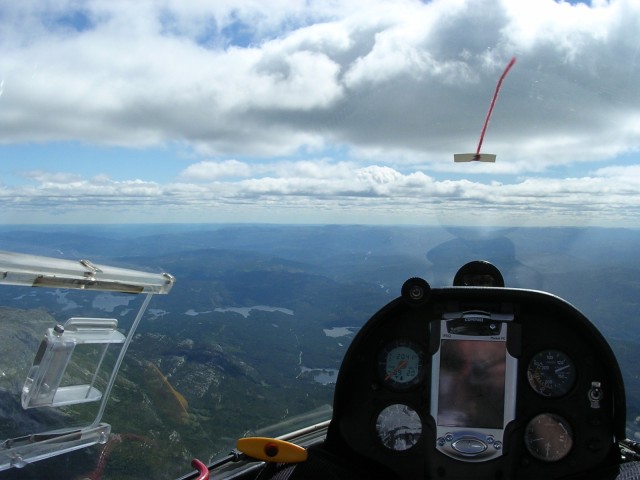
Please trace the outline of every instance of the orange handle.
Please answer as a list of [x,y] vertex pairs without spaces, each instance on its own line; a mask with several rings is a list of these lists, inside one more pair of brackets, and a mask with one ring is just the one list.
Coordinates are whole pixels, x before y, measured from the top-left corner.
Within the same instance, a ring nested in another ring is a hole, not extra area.
[[269,462],[286,463],[298,463],[306,461],[308,457],[308,453],[304,448],[289,442],[272,438],[260,437],[250,437],[246,438],[242,438],[237,441],[237,449],[248,456],[261,460]]

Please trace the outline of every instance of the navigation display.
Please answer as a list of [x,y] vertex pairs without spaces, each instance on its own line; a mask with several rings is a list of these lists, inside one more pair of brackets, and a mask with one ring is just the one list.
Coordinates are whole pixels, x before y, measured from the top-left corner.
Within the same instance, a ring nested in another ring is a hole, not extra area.
[[440,374],[439,378],[437,424],[442,426],[461,427],[502,429],[504,421],[505,380],[506,362],[506,342],[478,340],[442,339],[440,351]]

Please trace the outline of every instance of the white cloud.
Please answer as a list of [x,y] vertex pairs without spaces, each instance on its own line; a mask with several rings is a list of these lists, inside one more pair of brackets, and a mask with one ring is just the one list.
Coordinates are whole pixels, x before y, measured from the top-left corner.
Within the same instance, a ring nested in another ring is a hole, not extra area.
[[202,162],[179,182],[164,184],[139,180],[115,181],[103,175],[85,179],[73,174],[48,174],[44,172],[29,172],[25,175],[33,181],[31,185],[0,188],[5,217],[9,213],[43,211],[58,212],[62,215],[75,211],[98,211],[105,205],[131,211],[147,212],[147,220],[157,215],[177,221],[219,220],[220,212],[235,212],[240,216],[250,211],[256,221],[299,209],[307,211],[305,218],[315,219],[329,213],[337,218],[346,215],[359,217],[359,222],[378,221],[394,212],[399,219],[445,223],[462,218],[471,223],[489,219],[493,222],[506,224],[518,218],[518,224],[583,224],[586,217],[590,223],[602,225],[614,224],[624,219],[627,225],[640,225],[640,165],[601,168],[584,177],[561,179],[547,177],[522,178],[511,182],[456,180],[439,180],[420,171],[404,173],[386,166],[370,165],[363,167],[346,163],[331,167],[324,173],[317,172],[308,161],[290,162],[286,171],[283,163],[268,175],[244,177],[226,174],[235,168],[245,171],[246,164],[229,160],[227,173],[223,173],[225,162]]
[[583,53],[584,49],[594,42],[606,41],[609,34],[616,21],[616,17],[621,14],[621,4],[626,2],[603,3],[590,6],[581,3],[573,4],[551,0],[521,0],[502,3],[509,17],[509,23],[505,30],[508,35],[520,48],[529,49],[534,48],[543,41],[555,46],[565,53],[566,60],[571,61]]
[[75,173],[53,172],[39,170],[35,170],[22,173],[25,177],[43,184],[69,184],[81,181],[81,176]]
[[222,162],[210,161],[204,161],[193,164],[186,168],[181,174],[184,179],[200,181],[205,180],[209,181],[229,177],[247,177],[250,173],[250,167],[245,163],[234,160],[220,161]]
[[[636,167],[609,167],[583,173],[615,157],[640,152],[640,70],[635,41],[640,14],[640,3],[627,0],[574,5],[550,0],[437,0],[425,3],[410,0],[333,2],[292,0],[220,2],[167,0],[132,2],[54,0],[42,2],[15,2],[4,5],[0,30],[0,149],[28,143],[62,141],[141,148],[180,144],[193,163],[177,158],[174,179],[158,181],[152,172],[116,182],[114,174],[54,173],[65,165],[28,172],[31,184],[4,188],[3,198],[16,209],[40,204],[79,205],[158,203],[170,209],[185,206],[207,209],[254,204],[251,208],[332,210],[361,207],[368,213],[402,208],[406,211],[471,211],[488,207],[526,213],[540,207],[559,212],[577,211],[582,205],[609,214],[612,201],[628,206],[629,215],[637,217]],[[474,151],[494,87],[508,60],[515,55],[518,61],[504,82],[482,149],[499,156],[496,164],[453,164],[452,154]],[[571,171],[572,166],[581,172],[563,180],[552,176]]]
[[616,182],[619,189],[628,189],[632,195],[640,195],[640,165],[621,165],[619,166],[611,166],[598,169],[594,172],[594,176],[603,178],[612,183]]
[[286,161],[278,162],[272,165],[263,165],[255,170],[260,173],[269,173],[279,177],[287,177],[332,180],[340,180],[351,177],[353,170],[357,168],[357,164],[353,162],[334,162],[329,159],[322,158],[320,159],[315,159],[292,161]]
[[[631,62],[636,47],[631,43],[640,9],[636,1],[620,0],[591,7],[551,1],[437,1],[426,4],[399,0],[392,5],[374,2],[282,2],[272,5],[246,1],[234,5],[167,1],[125,3],[97,1],[5,6],[0,74],[5,89],[0,100],[0,142],[71,140],[131,146],[159,145],[180,139],[211,155],[248,153],[259,155],[289,154],[307,145],[316,147],[335,140],[358,149],[404,150],[411,158],[443,156],[474,146],[495,82],[511,55],[518,55],[518,63],[506,81],[485,145],[500,155],[509,154],[519,169],[528,170],[529,158],[560,162],[602,158],[630,148],[638,127],[617,131],[640,106],[637,90],[638,70]],[[602,149],[597,136],[618,138]],[[559,142],[555,153],[544,146],[563,137],[568,143]],[[81,15],[84,22],[64,20],[65,16]],[[249,46],[228,44],[243,39]],[[514,152],[513,145],[529,145]]]

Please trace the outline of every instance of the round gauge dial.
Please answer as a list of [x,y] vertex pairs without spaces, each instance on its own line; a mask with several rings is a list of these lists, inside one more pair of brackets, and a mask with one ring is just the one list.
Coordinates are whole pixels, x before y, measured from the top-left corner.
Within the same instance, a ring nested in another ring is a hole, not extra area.
[[553,462],[558,461],[565,457],[570,451],[573,445],[573,435],[572,430],[569,424],[565,419],[558,415],[548,413],[544,413],[533,418],[528,424],[525,430],[525,444],[528,450],[534,458],[547,462]]
[[402,404],[392,404],[383,409],[377,416],[375,427],[378,438],[385,447],[394,451],[405,451],[415,446],[420,439],[422,432],[422,423],[420,417],[416,411],[408,405]]
[[382,383],[395,390],[405,390],[417,384],[421,380],[423,372],[423,360],[424,354],[422,348],[414,342],[407,340],[397,340],[386,345],[380,352],[378,356],[378,372]]
[[559,397],[566,394],[571,390],[575,383],[577,375],[576,367],[570,357],[560,350],[549,349],[536,353],[529,363],[527,371],[527,377],[530,385],[534,391],[543,396],[548,397]]

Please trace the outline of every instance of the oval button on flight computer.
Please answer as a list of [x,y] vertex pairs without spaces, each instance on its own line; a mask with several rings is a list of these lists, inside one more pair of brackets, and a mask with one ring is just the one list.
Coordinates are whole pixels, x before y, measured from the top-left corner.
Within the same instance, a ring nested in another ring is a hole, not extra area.
[[451,446],[460,453],[468,455],[475,455],[479,454],[483,452],[487,449],[487,445],[483,442],[475,438],[461,438],[461,439],[454,441]]

